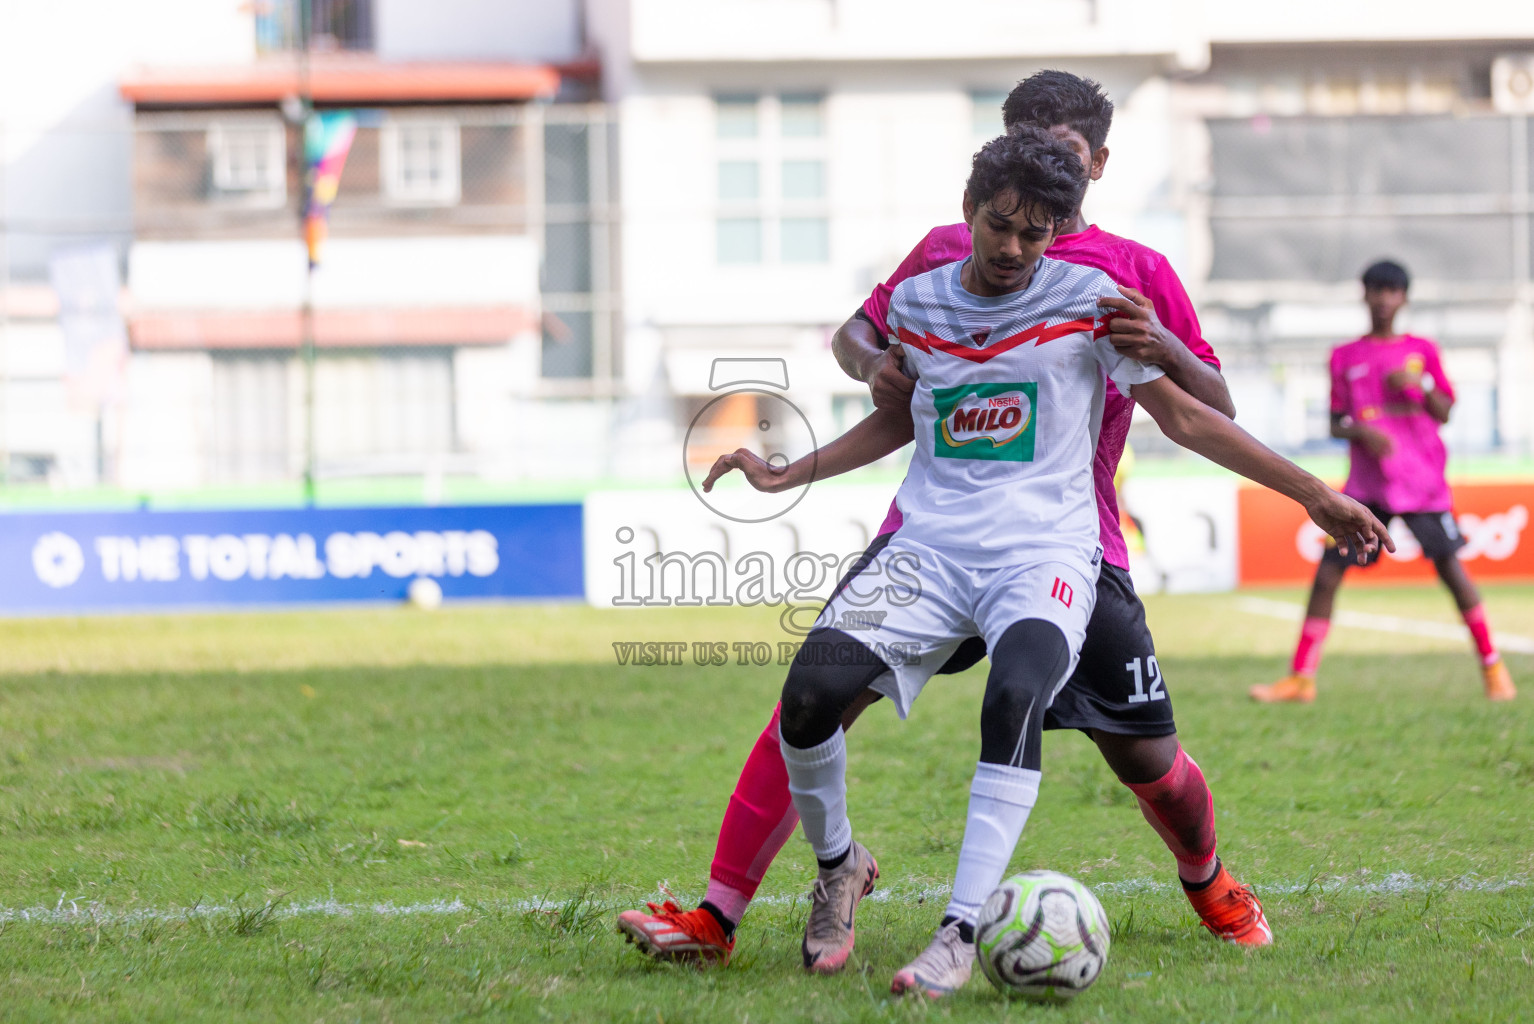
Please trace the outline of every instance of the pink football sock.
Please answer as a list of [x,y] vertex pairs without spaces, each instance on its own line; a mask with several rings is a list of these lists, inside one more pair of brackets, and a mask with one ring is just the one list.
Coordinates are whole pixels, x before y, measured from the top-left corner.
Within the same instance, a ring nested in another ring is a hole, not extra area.
[[1153,782],[1140,784],[1124,783],[1137,797],[1144,817],[1161,837],[1176,860],[1180,877],[1189,883],[1206,881],[1216,854],[1216,836],[1212,794],[1197,763],[1180,747],[1173,765],[1165,776]]
[[1299,639],[1291,665],[1291,674],[1315,678],[1321,654],[1321,650],[1330,628],[1329,618],[1307,617],[1304,621]]
[[792,834],[799,820],[789,791],[787,771],[781,754],[779,728],[780,707],[776,709],[747,759],[730,800],[719,833],[705,899],[732,921],[739,922],[755,893],[767,869]]
[[1471,634],[1483,664],[1488,665],[1494,664],[1499,658],[1499,654],[1492,639],[1482,603],[1462,612],[1463,618]]

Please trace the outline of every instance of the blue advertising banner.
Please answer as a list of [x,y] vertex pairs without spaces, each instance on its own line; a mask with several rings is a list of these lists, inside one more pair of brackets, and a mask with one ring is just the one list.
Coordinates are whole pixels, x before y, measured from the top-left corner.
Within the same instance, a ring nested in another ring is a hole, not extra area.
[[403,600],[413,578],[434,578],[447,598],[569,598],[583,595],[582,506],[547,505],[199,511],[56,512],[0,514],[0,612],[33,613]]

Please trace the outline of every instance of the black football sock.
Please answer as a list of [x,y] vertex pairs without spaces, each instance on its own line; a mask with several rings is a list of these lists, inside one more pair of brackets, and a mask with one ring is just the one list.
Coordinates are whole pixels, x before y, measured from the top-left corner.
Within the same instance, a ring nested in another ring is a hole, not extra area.
[[1208,888],[1220,875],[1222,866],[1220,859],[1217,856],[1214,871],[1208,879],[1202,882],[1195,883],[1191,883],[1185,880],[1179,879],[1183,888],[1187,892],[1198,892]]
[[700,904],[699,909],[704,910],[715,919],[723,931],[727,940],[732,938],[738,924],[726,917],[722,911],[710,902],[706,900]]
[[849,842],[847,849],[837,856],[827,859],[817,859],[818,866],[823,870],[832,870],[844,863],[850,853],[851,845]]
[[945,927],[951,923],[957,923],[961,937],[966,943],[973,944],[975,940],[974,935],[975,925],[951,915],[944,917],[939,927]]

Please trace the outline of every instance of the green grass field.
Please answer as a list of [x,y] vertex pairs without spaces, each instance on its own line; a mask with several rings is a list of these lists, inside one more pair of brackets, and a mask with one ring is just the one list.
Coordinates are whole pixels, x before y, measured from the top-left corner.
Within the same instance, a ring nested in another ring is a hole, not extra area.
[[[878,706],[851,733],[851,808],[859,836],[881,859],[884,899],[864,905],[853,969],[834,979],[805,977],[797,944],[814,860],[796,837],[769,874],[729,969],[702,972],[649,964],[612,932],[613,914],[669,887],[683,901],[700,896],[723,803],[782,683],[780,667],[617,667],[615,640],[780,641],[775,616],[758,611],[599,612],[579,607],[491,607],[0,622],[0,1018],[7,1020],[441,1020],[467,1018],[666,1021],[881,1020],[926,1017],[992,1021],[1531,1020],[1534,999],[1534,658],[1508,655],[1525,695],[1511,705],[1487,705],[1467,644],[1424,635],[1335,628],[1314,707],[1254,707],[1244,691],[1282,672],[1295,628],[1224,596],[1152,598],[1148,603],[1184,740],[1214,786],[1223,856],[1263,896],[1278,945],[1255,953],[1218,944],[1196,927],[1164,849],[1083,736],[1049,735],[1044,789],[1013,866],[1057,868],[1096,886],[1115,926],[1112,956],[1100,984],[1063,1010],[1007,1003],[981,979],[944,1004],[892,1001],[887,982],[936,925],[953,867],[978,740],[979,671],[933,684],[907,723]],[[1454,623],[1448,596],[1433,590],[1352,590],[1344,608]],[[1534,637],[1534,588],[1489,588],[1488,606],[1499,631]]]

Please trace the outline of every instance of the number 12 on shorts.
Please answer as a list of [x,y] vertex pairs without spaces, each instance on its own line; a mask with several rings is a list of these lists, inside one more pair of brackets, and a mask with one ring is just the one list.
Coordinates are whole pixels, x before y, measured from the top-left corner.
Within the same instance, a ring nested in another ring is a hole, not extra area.
[[[1133,677],[1134,693],[1128,696],[1128,703],[1144,703],[1150,701],[1166,699],[1161,672],[1155,655],[1150,655],[1142,659],[1134,659],[1125,664],[1125,668]],[[1145,687],[1149,683],[1149,692]]]

